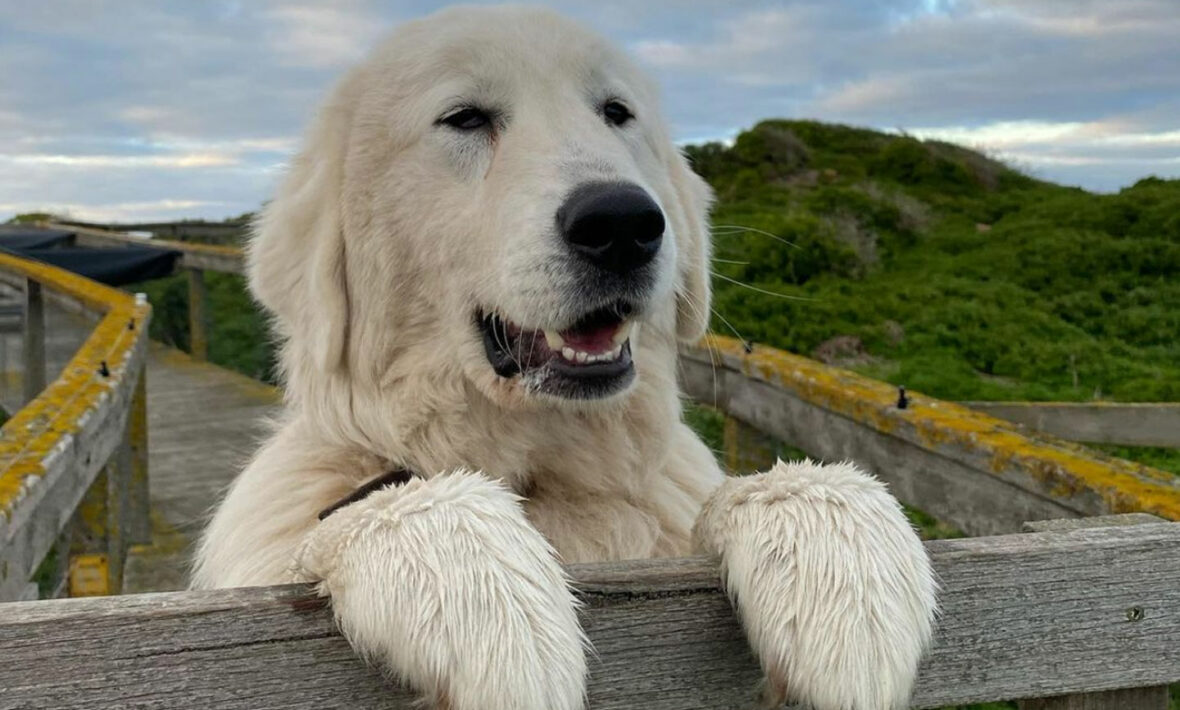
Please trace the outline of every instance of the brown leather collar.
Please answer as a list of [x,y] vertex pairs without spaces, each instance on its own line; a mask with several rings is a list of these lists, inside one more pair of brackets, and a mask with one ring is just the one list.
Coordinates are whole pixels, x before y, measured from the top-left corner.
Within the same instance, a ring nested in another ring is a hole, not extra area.
[[390,486],[400,486],[405,484],[415,477],[414,473],[404,468],[397,468],[366,483],[349,495],[321,511],[317,517],[321,521],[339,509],[348,505],[362,500],[377,491]]

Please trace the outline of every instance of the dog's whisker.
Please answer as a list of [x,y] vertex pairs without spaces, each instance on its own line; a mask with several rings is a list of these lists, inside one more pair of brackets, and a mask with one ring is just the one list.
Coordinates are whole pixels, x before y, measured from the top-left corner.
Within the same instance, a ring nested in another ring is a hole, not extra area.
[[712,261],[716,263],[730,264],[735,265],[748,265],[752,262],[735,260],[725,259],[717,257],[712,257]]
[[788,300],[804,301],[813,302],[819,300],[815,298],[790,295],[772,291],[748,284],[711,270],[711,274],[715,277],[738,286],[763,294]]
[[797,244],[780,236],[767,231],[756,228],[739,225],[713,225],[711,231],[714,236],[729,236],[734,234],[747,233],[753,233],[773,239],[796,249],[802,248]]
[[748,342],[730,321],[723,316],[717,309],[710,307],[711,311],[744,345]]

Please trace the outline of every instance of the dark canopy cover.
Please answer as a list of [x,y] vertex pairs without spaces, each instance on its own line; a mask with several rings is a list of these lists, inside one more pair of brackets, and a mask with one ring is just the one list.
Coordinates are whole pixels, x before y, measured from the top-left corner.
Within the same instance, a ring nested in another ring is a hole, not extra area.
[[118,286],[168,276],[173,272],[181,252],[149,246],[132,245],[113,248],[91,248],[71,246],[74,234],[70,232],[15,225],[0,227],[0,249],[22,257],[44,262],[111,286]]

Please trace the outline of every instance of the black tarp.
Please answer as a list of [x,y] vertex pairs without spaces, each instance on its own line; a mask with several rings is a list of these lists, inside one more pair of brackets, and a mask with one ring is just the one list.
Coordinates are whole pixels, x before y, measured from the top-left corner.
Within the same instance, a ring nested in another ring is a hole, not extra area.
[[21,227],[15,227],[4,225],[0,227],[0,247],[16,250],[25,249],[39,249],[68,244],[74,235],[67,231]]
[[174,250],[135,245],[107,248],[94,248],[65,246],[72,243],[73,232],[17,226],[2,226],[0,230],[0,249],[22,257],[41,261],[111,286],[119,286],[167,276],[173,273],[181,252]]

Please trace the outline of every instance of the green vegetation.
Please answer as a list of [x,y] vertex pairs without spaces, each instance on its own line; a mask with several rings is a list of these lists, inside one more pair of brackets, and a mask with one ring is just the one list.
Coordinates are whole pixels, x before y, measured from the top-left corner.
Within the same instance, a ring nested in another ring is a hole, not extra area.
[[[276,355],[264,315],[248,294],[243,277],[229,274],[205,272],[210,320],[208,329],[210,361],[272,384],[277,382]],[[183,274],[135,285],[128,290],[146,292],[154,310],[149,335],[154,339],[187,351],[190,343],[188,312],[187,279]]]
[[[1147,178],[1115,195],[1098,195],[1034,180],[980,154],[949,144],[807,121],[767,121],[740,135],[731,147],[712,143],[687,150],[696,168],[717,190],[714,330],[810,356],[937,397],[955,400],[1180,401],[1180,181]],[[1180,452],[1156,449],[1148,454],[1152,464],[1180,472]],[[1124,449],[1118,453],[1138,458],[1143,452]]]

